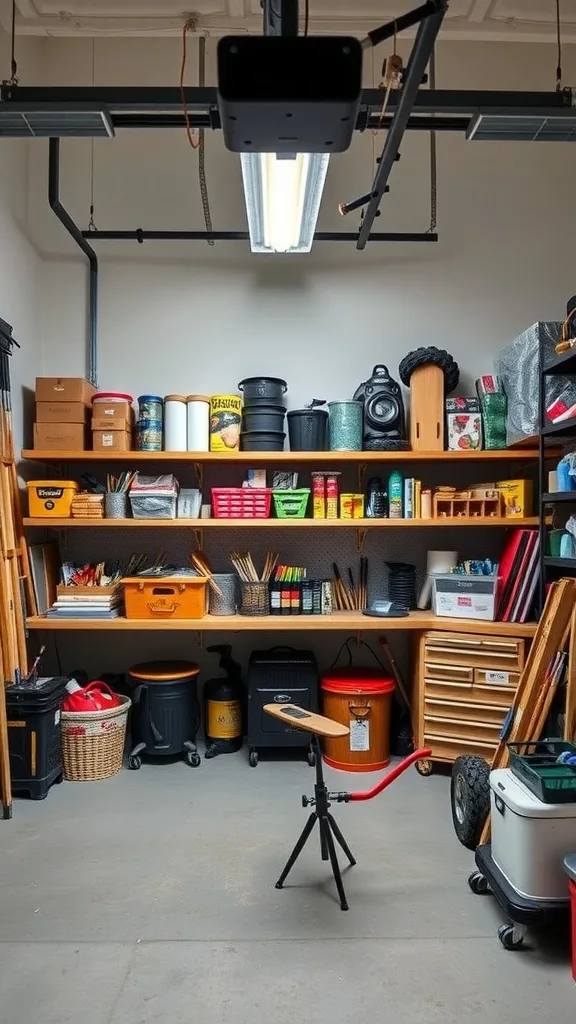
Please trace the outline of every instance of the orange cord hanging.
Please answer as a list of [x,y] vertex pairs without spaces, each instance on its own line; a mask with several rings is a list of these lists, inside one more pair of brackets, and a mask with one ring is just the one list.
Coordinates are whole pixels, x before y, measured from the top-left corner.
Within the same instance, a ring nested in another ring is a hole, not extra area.
[[187,58],[187,33],[190,31],[196,31],[198,21],[197,17],[190,17],[184,24],[182,32],[182,56],[179,86],[188,140],[193,149],[198,149],[200,142],[200,135],[191,126],[188,113],[184,83]]

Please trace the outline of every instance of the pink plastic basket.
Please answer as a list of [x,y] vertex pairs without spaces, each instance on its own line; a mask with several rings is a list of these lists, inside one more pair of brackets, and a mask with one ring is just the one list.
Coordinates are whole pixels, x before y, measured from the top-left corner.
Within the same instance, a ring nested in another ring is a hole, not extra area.
[[212,488],[212,496],[213,514],[215,518],[236,518],[241,519],[270,518],[272,494],[272,488]]

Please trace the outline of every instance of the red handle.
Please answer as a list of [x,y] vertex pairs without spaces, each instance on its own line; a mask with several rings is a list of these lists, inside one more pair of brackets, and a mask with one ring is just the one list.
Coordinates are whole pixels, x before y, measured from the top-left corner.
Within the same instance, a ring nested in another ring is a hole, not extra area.
[[349,795],[349,801],[358,801],[371,799],[379,794],[401,775],[403,772],[418,760],[430,758],[432,752],[431,749],[419,749],[408,756],[397,765],[378,783],[370,790],[363,792],[351,792]]
[[105,691],[112,697],[117,697],[117,695],[105,681],[101,680],[95,680],[88,684],[84,688],[80,688],[82,693],[89,693],[92,689],[97,688],[100,692]]

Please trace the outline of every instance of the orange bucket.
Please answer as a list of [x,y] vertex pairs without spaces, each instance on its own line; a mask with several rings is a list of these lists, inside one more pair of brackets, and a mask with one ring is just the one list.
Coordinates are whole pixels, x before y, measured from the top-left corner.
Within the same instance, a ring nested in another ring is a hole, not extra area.
[[346,668],[331,670],[321,677],[321,686],[323,697],[323,714],[349,728],[349,735],[337,738],[326,738],[324,742],[324,759],[329,766],[345,771],[376,771],[388,766],[390,759],[390,727],[393,693],[395,689],[395,681],[380,671],[363,668]]

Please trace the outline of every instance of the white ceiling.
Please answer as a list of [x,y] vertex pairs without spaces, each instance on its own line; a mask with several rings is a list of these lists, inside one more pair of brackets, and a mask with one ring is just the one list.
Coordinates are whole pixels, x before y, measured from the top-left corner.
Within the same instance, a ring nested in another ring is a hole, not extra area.
[[[17,34],[43,36],[170,36],[178,34],[187,15],[182,10],[182,0],[17,0]],[[555,3],[551,0],[452,0],[442,30],[442,39],[533,42],[549,42],[555,40]],[[310,28],[311,32],[358,35],[416,6],[419,0],[360,0],[352,6],[348,0],[310,0]],[[262,33],[262,17],[260,0],[188,0],[191,12],[199,14],[198,29],[214,36],[235,32]],[[564,42],[576,42],[576,0],[562,0],[561,8]],[[0,20],[5,28],[10,28],[11,0],[0,0]]]

